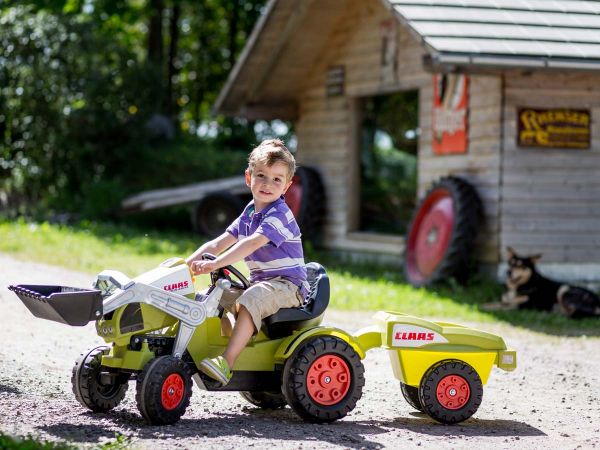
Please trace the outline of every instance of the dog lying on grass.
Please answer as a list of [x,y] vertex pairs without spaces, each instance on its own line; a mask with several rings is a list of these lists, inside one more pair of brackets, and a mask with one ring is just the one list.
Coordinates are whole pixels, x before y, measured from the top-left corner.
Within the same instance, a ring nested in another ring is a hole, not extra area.
[[542,255],[537,255],[525,257],[517,255],[513,248],[507,247],[508,265],[506,281],[506,290],[502,297],[500,302],[485,304],[482,308],[486,311],[520,309],[530,309],[557,312],[571,318],[600,317],[600,299],[597,294],[587,289],[552,280],[540,274],[536,269],[536,264]]

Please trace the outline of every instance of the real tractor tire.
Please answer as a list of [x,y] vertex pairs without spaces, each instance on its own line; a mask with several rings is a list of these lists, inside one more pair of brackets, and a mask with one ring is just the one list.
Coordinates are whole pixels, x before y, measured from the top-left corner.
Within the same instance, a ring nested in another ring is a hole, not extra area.
[[283,373],[282,390],[288,404],[303,419],[310,422],[323,423],[332,422],[345,416],[352,411],[361,397],[364,384],[364,368],[359,356],[349,344],[340,339],[329,336],[319,336],[308,340],[301,345],[286,362]]
[[483,393],[483,385],[481,379],[475,369],[465,362],[457,360],[446,360],[433,365],[424,375],[419,388],[419,398],[424,412],[437,421],[446,424],[455,424],[468,419],[475,413],[481,404]]
[[423,408],[420,402],[419,395],[419,389],[416,387],[408,385],[404,383],[400,382],[401,391],[405,399],[410,406],[419,411],[423,412]]
[[285,397],[281,393],[277,392],[261,392],[241,391],[240,393],[242,397],[250,403],[262,409],[279,409],[284,408],[287,404]]
[[473,186],[460,178],[452,177],[444,177],[434,184],[416,208],[408,230],[404,262],[404,271],[407,281],[415,287],[429,285],[452,277],[461,282],[465,282],[471,270],[470,263],[474,242],[480,227],[482,215],[481,202]]
[[199,233],[212,239],[222,234],[229,225],[240,215],[244,208],[244,204],[240,197],[227,192],[212,193],[203,198],[193,211],[192,219],[194,230]]
[[170,356],[162,356],[149,361],[138,376],[136,394],[136,400],[139,411],[147,422],[154,425],[172,424],[178,421],[185,412],[190,402],[192,391],[192,371],[187,363],[181,359]]
[[73,367],[71,380],[73,393],[78,402],[83,406],[94,412],[106,412],[116,407],[123,399],[127,391],[129,374],[119,374],[109,378],[103,378],[110,381],[103,381],[101,374],[101,358],[103,354],[107,354],[110,349],[106,346],[100,346],[82,354]]
[[292,184],[284,196],[286,202],[294,215],[302,233],[303,239],[318,243],[325,213],[325,194],[323,185],[319,173],[314,169],[307,167],[299,167],[294,175]]

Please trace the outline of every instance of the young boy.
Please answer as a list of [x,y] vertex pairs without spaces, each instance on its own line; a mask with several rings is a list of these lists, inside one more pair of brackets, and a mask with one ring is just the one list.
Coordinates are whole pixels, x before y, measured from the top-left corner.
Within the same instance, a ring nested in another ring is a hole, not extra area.
[[[277,312],[280,308],[299,307],[308,291],[300,231],[295,218],[283,199],[283,195],[291,185],[295,169],[295,159],[281,140],[275,139],[264,141],[250,153],[248,167],[245,172],[246,183],[251,189],[253,199],[238,218],[230,225],[222,235],[204,244],[186,260],[195,274],[205,274],[244,259],[250,270],[250,286],[237,300],[237,317],[229,343],[222,356],[204,359],[201,363],[199,369],[225,386],[231,378],[231,370],[237,358],[254,334],[260,329],[262,319]],[[219,255],[214,261],[200,260],[202,254],[207,252]],[[228,307],[222,300],[222,306]]]

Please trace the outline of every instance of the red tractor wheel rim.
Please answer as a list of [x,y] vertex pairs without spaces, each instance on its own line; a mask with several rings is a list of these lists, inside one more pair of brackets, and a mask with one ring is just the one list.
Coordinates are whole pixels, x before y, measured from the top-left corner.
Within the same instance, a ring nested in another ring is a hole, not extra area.
[[173,410],[180,404],[184,396],[185,387],[183,378],[178,374],[174,373],[167,377],[163,384],[161,394],[161,400],[163,407],[167,410]]
[[468,382],[462,377],[458,375],[449,375],[440,380],[437,386],[436,393],[438,401],[444,408],[454,410],[462,408],[468,401],[470,397],[470,390]]
[[415,281],[423,281],[432,275],[444,257],[450,241],[455,220],[453,199],[450,192],[445,189],[433,190],[418,211],[410,231],[407,246],[407,268],[410,275]]
[[315,403],[326,406],[334,405],[340,402],[346,395],[350,389],[351,381],[351,372],[346,362],[341,358],[335,355],[323,355],[315,360],[310,367],[307,376],[307,388],[309,396]]
[[292,178],[293,182],[292,184],[288,189],[284,196],[286,203],[292,212],[294,217],[298,218],[300,213],[303,191],[300,177],[296,175]]

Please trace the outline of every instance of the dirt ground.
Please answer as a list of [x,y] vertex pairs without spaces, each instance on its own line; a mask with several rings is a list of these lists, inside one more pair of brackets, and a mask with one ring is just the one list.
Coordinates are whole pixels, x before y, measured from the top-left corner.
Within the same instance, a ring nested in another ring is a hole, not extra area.
[[[115,439],[116,434],[128,436],[129,447],[142,449],[271,447],[284,449],[309,448],[426,448],[563,449],[600,448],[600,338],[550,336],[506,325],[482,325],[478,327],[502,335],[509,345],[518,351],[518,369],[510,373],[495,368],[484,390],[483,402],[475,416],[462,424],[451,426],[442,425],[415,411],[405,402],[391,370],[387,354],[382,350],[371,350],[364,361],[366,383],[362,398],[353,412],[341,421],[326,425],[305,424],[288,408],[277,411],[262,411],[250,405],[236,393],[209,393],[194,387],[191,404],[180,422],[172,426],[147,426],[136,410],[133,383],[122,405],[108,414],[94,414],[83,409],[76,401],[71,391],[70,377],[72,364],[83,350],[102,344],[92,325],[77,328],[35,318],[6,287],[10,284],[29,283],[89,286],[93,277],[60,268],[15,260],[0,253],[0,340],[5,343],[0,348],[0,431],[21,437],[30,433],[45,440],[63,440],[82,448],[91,448]],[[352,331],[370,324],[371,313],[353,313],[329,311],[324,322]]]

